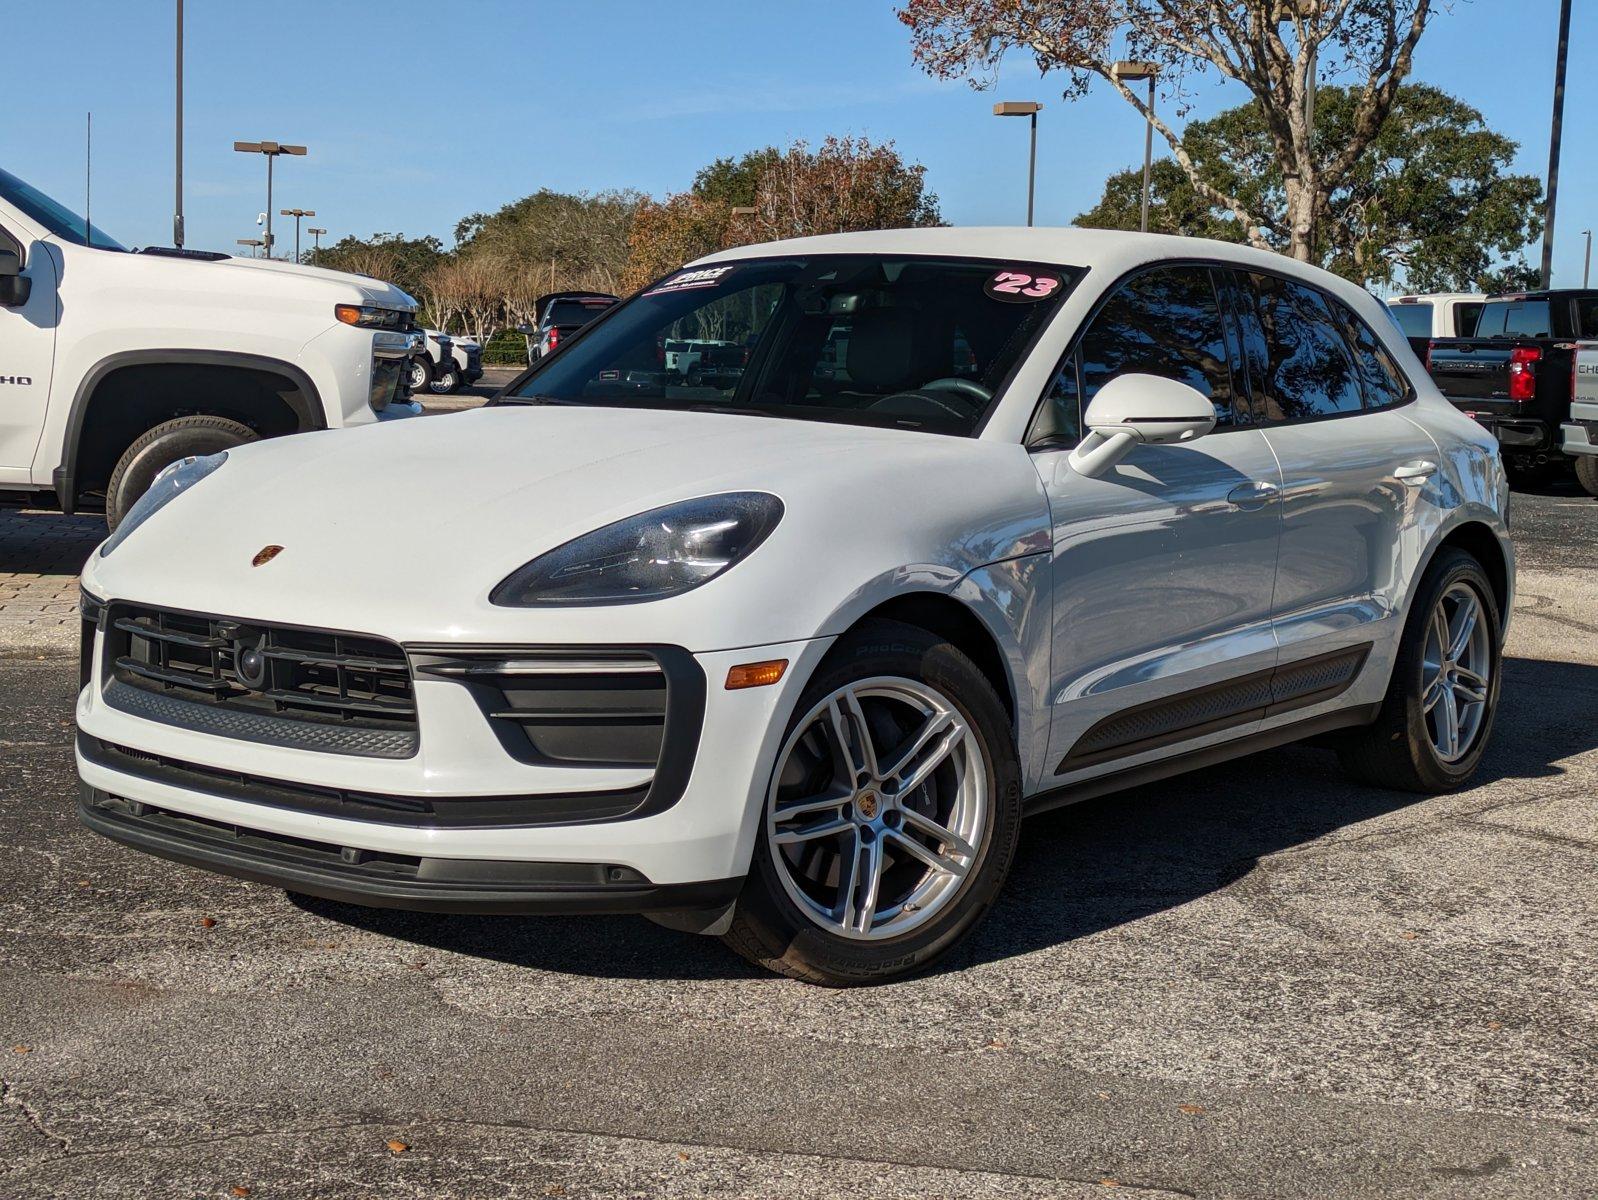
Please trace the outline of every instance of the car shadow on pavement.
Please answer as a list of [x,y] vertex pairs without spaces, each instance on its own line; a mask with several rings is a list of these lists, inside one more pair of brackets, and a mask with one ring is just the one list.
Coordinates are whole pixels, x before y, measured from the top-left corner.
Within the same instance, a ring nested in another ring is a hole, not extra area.
[[[1428,796],[1358,785],[1344,776],[1333,753],[1315,746],[1291,746],[1060,809],[1027,821],[1011,877],[987,921],[968,942],[932,969],[939,974],[1025,954],[1126,924],[1226,888],[1250,873],[1261,858],[1428,800]],[[295,900],[310,912],[369,931],[430,947],[546,971],[598,977],[693,980],[756,977],[760,973],[708,938],[679,934],[635,918],[548,918],[458,917],[367,909],[302,897]],[[1598,747],[1598,666],[1508,657],[1504,663],[1502,701],[1478,786],[1506,778],[1558,779],[1566,759]],[[1552,694],[1563,698],[1557,710],[1529,700]]]

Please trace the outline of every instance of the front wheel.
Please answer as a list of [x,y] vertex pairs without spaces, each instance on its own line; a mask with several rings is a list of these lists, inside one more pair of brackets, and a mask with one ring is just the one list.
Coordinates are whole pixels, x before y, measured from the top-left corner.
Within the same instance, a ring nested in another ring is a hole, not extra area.
[[459,370],[455,365],[440,368],[429,385],[429,391],[434,394],[441,395],[452,393],[460,386],[461,378]]
[[113,532],[132,506],[149,488],[160,470],[184,458],[210,455],[257,439],[257,434],[247,426],[235,421],[211,415],[189,415],[159,424],[136,439],[119,458],[107,486],[105,507],[108,525]]
[[801,698],[782,745],[770,784],[749,878],[724,941],[743,956],[773,971],[829,987],[881,982],[925,968],[972,932],[995,899],[1013,861],[1021,817],[1020,771],[1006,712],[991,683],[958,648],[917,627],[882,621],[864,626],[836,646]]
[[1338,746],[1343,768],[1363,783],[1425,793],[1446,792],[1463,786],[1478,768],[1490,733],[1499,693],[1502,621],[1491,584],[1477,559],[1461,550],[1451,548],[1441,551],[1421,581],[1406,624],[1386,697],[1375,724],[1347,735]]
[[433,371],[430,363],[426,358],[417,357],[410,360],[408,371],[408,384],[410,392],[414,395],[422,392],[430,386],[433,380]]

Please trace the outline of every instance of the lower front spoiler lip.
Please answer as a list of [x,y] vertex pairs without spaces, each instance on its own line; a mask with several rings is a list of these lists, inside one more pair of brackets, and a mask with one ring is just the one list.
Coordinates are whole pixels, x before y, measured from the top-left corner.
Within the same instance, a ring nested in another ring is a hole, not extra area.
[[666,885],[655,884],[633,869],[604,864],[429,858],[381,854],[321,844],[193,817],[127,800],[80,782],[79,817],[87,828],[138,850],[184,864],[342,903],[425,912],[489,915],[557,915],[641,914],[716,909],[732,903],[744,884],[741,878]]

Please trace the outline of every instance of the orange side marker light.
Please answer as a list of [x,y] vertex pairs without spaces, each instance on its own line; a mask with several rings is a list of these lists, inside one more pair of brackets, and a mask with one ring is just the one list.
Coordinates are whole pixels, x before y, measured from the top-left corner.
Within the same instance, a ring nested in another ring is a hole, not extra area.
[[725,684],[726,690],[735,690],[767,686],[777,683],[783,677],[789,660],[783,659],[736,665],[730,668]]

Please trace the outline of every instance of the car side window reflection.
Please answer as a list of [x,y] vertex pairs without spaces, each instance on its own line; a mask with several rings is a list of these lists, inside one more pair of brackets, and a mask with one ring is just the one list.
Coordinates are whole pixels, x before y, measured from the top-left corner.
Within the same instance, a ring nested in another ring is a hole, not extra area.
[[1124,283],[1095,316],[1074,353],[1064,361],[1052,382],[1028,442],[1056,446],[1074,445],[1082,435],[1082,415],[1098,390],[1120,374],[1143,373],[1174,379],[1194,387],[1214,403],[1218,429],[1237,424],[1224,327],[1210,271],[1201,265],[1150,270]]
[[1327,302],[1339,320],[1354,355],[1356,368],[1364,393],[1364,407],[1369,410],[1385,409],[1404,403],[1409,399],[1410,389],[1400,369],[1370,327],[1351,309],[1334,298],[1327,298]]
[[1267,357],[1263,379],[1264,418],[1271,424],[1360,411],[1363,406],[1361,386],[1350,351],[1325,299],[1315,290],[1277,276],[1250,273],[1247,278],[1252,285],[1258,321],[1263,332]]

